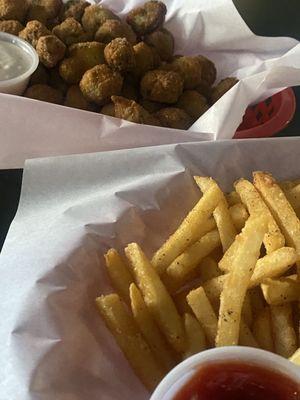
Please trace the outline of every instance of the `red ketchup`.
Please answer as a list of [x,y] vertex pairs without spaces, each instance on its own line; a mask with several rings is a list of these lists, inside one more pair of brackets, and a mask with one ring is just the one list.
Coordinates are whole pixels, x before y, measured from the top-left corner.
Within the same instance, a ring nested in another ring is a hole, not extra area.
[[300,400],[300,384],[286,376],[274,371],[266,369],[262,367],[235,362],[227,363],[209,364],[200,368],[173,399],[176,400]]

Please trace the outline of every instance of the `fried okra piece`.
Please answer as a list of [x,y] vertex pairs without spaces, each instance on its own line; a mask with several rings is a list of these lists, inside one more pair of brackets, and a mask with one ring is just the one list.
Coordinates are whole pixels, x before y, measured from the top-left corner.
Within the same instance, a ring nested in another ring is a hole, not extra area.
[[200,62],[201,62],[202,68],[202,81],[206,83],[207,85],[212,86],[216,79],[216,77],[217,73],[216,68],[213,62],[207,58],[201,55],[197,56],[197,57]]
[[80,22],[83,15],[85,9],[89,6],[90,6],[90,3],[84,0],[69,0],[68,2],[64,4],[61,10],[59,17],[60,17],[60,21],[62,21],[68,18],[73,18]]
[[24,29],[20,31],[19,36],[21,38],[29,43],[34,47],[36,47],[37,41],[38,41],[40,37],[44,36],[51,35],[51,33],[44,24],[36,20],[32,20],[34,21],[29,21]]
[[214,103],[218,100],[228,91],[238,82],[238,79],[234,77],[229,77],[220,81],[212,90],[211,98],[211,102]]
[[102,107],[100,112],[101,114],[113,117],[115,117],[115,107],[114,103],[109,103],[107,104]]
[[166,29],[162,28],[149,34],[144,37],[144,41],[149,45],[154,47],[162,60],[164,61],[168,61],[172,59],[174,50],[174,39],[172,34]]
[[129,42],[126,38],[117,38],[113,40],[105,47],[104,52],[105,59],[107,63],[112,69],[123,72],[133,70],[135,63],[135,57],[132,45]]
[[159,58],[155,51],[149,46],[145,43],[141,42],[132,47],[134,48],[133,49],[135,57],[135,64],[136,64],[133,70],[133,75],[138,78],[142,76],[147,72],[159,66],[160,62]]
[[184,81],[184,89],[195,89],[202,81],[202,64],[200,60],[196,57],[187,56],[183,56],[173,60],[172,63],[164,65],[162,68],[167,70],[171,70],[176,72],[181,75],[181,76]]
[[70,86],[66,94],[66,99],[65,97],[64,105],[70,107],[85,110],[90,110],[91,108],[88,102],[83,95],[78,85],[73,85],[71,86]]
[[142,99],[141,101],[140,99],[140,103],[148,112],[152,113],[151,114],[156,112],[160,110],[161,109],[166,107],[166,105],[161,103],[155,102],[153,102],[149,100]]
[[68,46],[72,45],[72,44],[85,42],[89,40],[89,36],[84,30],[80,23],[75,19],[71,17],[65,20],[59,25],[55,26],[51,32],[55,35],[63,42]]
[[146,73],[142,79],[140,84],[141,92],[143,98],[149,100],[169,104],[176,103],[183,90],[183,81],[179,74],[172,71],[154,70]]
[[3,20],[5,21],[0,21],[0,31],[3,32],[8,33],[13,35],[18,36],[20,31],[21,31],[25,28],[24,27],[19,21],[15,20]]
[[19,22],[23,22],[28,9],[28,5],[27,1],[23,0],[0,0],[0,19],[7,20],[18,20]]
[[40,61],[44,66],[48,68],[52,68],[56,66],[59,61],[63,59],[66,51],[66,47],[63,42],[54,35],[48,35],[46,36],[42,36],[38,41],[36,46],[36,50],[39,56]]
[[50,86],[58,90],[65,95],[68,89],[68,85],[67,84],[62,78],[59,73],[59,69],[57,67],[49,70],[49,80],[48,82],[49,86]]
[[100,26],[95,35],[95,40],[106,44],[110,43],[113,39],[120,38],[125,38],[132,44],[136,44],[136,36],[131,27],[127,24],[123,22],[116,19],[108,19]]
[[62,104],[63,100],[63,96],[61,92],[47,85],[43,84],[37,84],[32,86],[27,89],[24,95],[25,97],[33,99],[47,102],[57,104]]
[[85,71],[84,67],[82,64],[81,60],[76,58],[66,58],[60,63],[59,68],[59,73],[63,80],[69,84],[75,84],[79,83]]
[[51,20],[56,18],[59,14],[63,4],[62,0],[30,0],[29,5],[30,3],[27,18],[28,21],[33,20],[37,20],[46,24],[48,20]]
[[102,105],[109,101],[111,96],[120,94],[122,89],[123,77],[116,71],[114,71],[105,64],[100,64],[102,65],[97,65],[91,69],[85,72],[80,82],[80,88],[84,96],[88,101],[93,102],[97,104]]
[[48,84],[49,79],[49,75],[46,68],[40,63],[39,63],[38,67],[32,75],[30,79],[30,85],[43,84]]
[[161,27],[164,22],[167,11],[165,4],[159,1],[152,0],[145,3],[143,6],[134,8],[127,16],[126,20],[128,24],[132,26],[133,30],[139,35],[144,35],[153,31]]
[[125,78],[123,84],[121,95],[121,96],[126,98],[129,99],[137,101],[139,95],[137,87],[128,79]]
[[154,114],[158,119],[160,122],[162,126],[175,129],[187,130],[191,125],[192,123],[192,118],[183,110],[179,108],[171,107],[167,107],[169,108],[164,108],[160,110],[155,114]]
[[212,87],[208,85],[205,81],[202,81],[195,89],[196,91],[205,97],[206,97],[206,99],[210,101],[211,97],[212,89]]
[[140,124],[152,125],[159,126],[159,121],[146,110],[141,106],[133,100],[130,100],[120,96],[112,96],[111,99],[115,106],[115,115],[116,117]]
[[84,13],[82,17],[82,25],[86,32],[88,32],[94,35],[102,24],[107,20],[115,19],[119,20],[119,18],[111,11],[99,5],[91,5],[86,8],[85,7]]
[[182,95],[180,96],[176,106],[177,107],[184,110],[184,111],[194,119],[198,119],[208,108],[207,99],[196,91],[194,90],[186,90],[188,91],[184,91]]

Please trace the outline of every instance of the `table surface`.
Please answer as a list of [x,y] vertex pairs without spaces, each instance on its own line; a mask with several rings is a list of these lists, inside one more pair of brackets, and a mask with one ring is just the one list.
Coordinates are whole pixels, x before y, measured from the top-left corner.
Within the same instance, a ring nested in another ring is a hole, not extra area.
[[[298,20],[295,16],[300,15],[300,4],[299,0],[290,0],[287,2],[282,2],[271,0],[233,0],[240,13],[252,31],[258,35],[269,36],[289,36],[300,40],[300,25]],[[10,224],[17,210],[21,188],[22,178],[22,170],[0,170],[0,177],[0,249],[1,249]],[[299,136],[300,128],[300,112],[297,111],[294,118],[288,126],[276,136]],[[300,87],[294,88],[297,104],[297,110],[300,110]]]

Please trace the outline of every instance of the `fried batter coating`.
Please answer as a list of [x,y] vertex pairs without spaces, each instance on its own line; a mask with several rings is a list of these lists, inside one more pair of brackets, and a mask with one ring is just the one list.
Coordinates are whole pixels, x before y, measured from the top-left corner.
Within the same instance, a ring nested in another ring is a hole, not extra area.
[[94,35],[102,24],[107,20],[111,19],[115,19],[119,20],[119,18],[111,11],[99,5],[91,5],[86,8],[85,7],[84,13],[82,17],[82,23],[84,30]]
[[196,87],[195,90],[199,93],[205,97],[206,97],[206,99],[210,101],[211,97],[212,89],[213,88],[204,81]]
[[178,101],[176,105],[178,108],[182,109],[189,115],[194,119],[198,119],[208,108],[207,99],[196,91],[194,90],[186,90],[188,91],[184,91],[182,95],[180,96]]
[[28,21],[33,20],[37,20],[46,24],[48,20],[54,19],[58,16],[63,5],[62,0],[30,0],[30,4],[28,12],[27,19]]
[[111,96],[120,94],[122,89],[123,79],[121,75],[116,71],[114,71],[104,64],[98,65],[89,70],[85,72],[80,82],[80,88],[83,94],[88,101],[94,102],[100,105],[106,104],[111,97]]
[[154,101],[169,104],[176,103],[183,90],[183,81],[179,74],[172,71],[154,70],[146,73],[142,79],[140,84],[141,92],[143,98]]
[[121,95],[126,98],[129,99],[137,101],[139,95],[138,90],[135,85],[133,85],[131,81],[125,78],[123,84]]
[[49,83],[48,81],[49,86],[50,86],[58,90],[65,95],[68,89],[68,85],[66,83],[62,78],[59,73],[59,69],[57,67],[49,70]]
[[129,42],[126,38],[117,38],[113,40],[105,47],[104,52],[105,59],[108,65],[113,69],[124,72],[132,70],[135,66],[135,57],[132,45]]
[[23,22],[28,9],[28,5],[26,1],[22,0],[0,0],[0,21],[1,19],[8,20],[18,20],[19,22]]
[[32,75],[30,79],[30,85],[43,84],[48,84],[49,79],[49,75],[46,68],[40,63],[39,64],[36,70]]
[[183,110],[179,108],[171,107],[167,107],[169,108],[164,108],[158,111],[155,115],[159,120],[162,126],[171,128],[176,129],[186,130],[191,126],[192,122],[192,120],[190,116]]
[[144,39],[147,44],[154,47],[162,60],[167,61],[171,60],[173,56],[174,48],[174,39],[172,34],[166,29],[163,28],[146,35]]
[[197,56],[197,57],[200,62],[201,62],[202,66],[202,80],[207,84],[210,86],[215,82],[217,73],[216,68],[213,62],[207,58],[201,55]]
[[32,20],[34,21],[29,21],[24,29],[19,33],[19,37],[28,42],[34,47],[36,47],[37,42],[40,37],[48,35],[51,35],[51,32],[47,29],[45,25],[40,22],[36,20]]
[[176,72],[181,75],[181,76],[184,81],[184,89],[195,89],[202,81],[202,64],[200,60],[196,57],[187,56],[183,56],[173,60],[171,64],[166,64],[161,68],[168,70],[172,70]]
[[126,20],[128,24],[132,26],[133,30],[139,35],[144,35],[153,31],[161,27],[164,22],[167,9],[164,3],[159,1],[153,0],[146,2],[142,7],[137,7],[130,12],[127,16]]
[[23,96],[33,99],[47,102],[57,104],[62,104],[63,100],[63,96],[61,92],[47,85],[43,84],[37,84],[28,88]]
[[109,103],[107,104],[102,107],[100,112],[101,114],[113,117],[115,117],[115,107],[114,103]]
[[149,112],[151,113],[151,114],[156,112],[160,110],[161,109],[166,107],[166,105],[161,103],[155,102],[153,102],[149,100],[142,99],[139,103]]
[[68,89],[64,103],[64,105],[70,107],[85,110],[90,110],[91,108],[88,102],[84,97],[78,85],[72,85]]
[[18,36],[20,31],[24,29],[24,27],[19,21],[15,20],[3,20],[5,21],[0,21],[0,31],[3,32],[8,33],[13,35]]
[[132,47],[134,51],[135,56],[135,60],[136,64],[134,69],[133,70],[133,75],[138,78],[142,76],[147,72],[159,66],[159,61],[158,61],[155,53],[152,48],[145,43],[141,42]]
[[211,102],[214,103],[218,100],[228,91],[238,82],[238,79],[234,77],[229,77],[220,81],[212,90],[211,98]]
[[85,42],[89,40],[89,36],[84,30],[80,23],[75,19],[71,17],[65,20],[59,25],[55,26],[51,32],[55,35],[68,46],[72,45],[72,44]]
[[84,12],[85,8],[86,8],[91,5],[90,4],[90,3],[84,0],[69,0],[68,2],[64,4],[62,8],[59,16],[61,21],[71,17],[75,19],[80,22]]
[[75,84],[79,83],[85,71],[83,66],[81,60],[76,58],[66,58],[60,63],[59,68],[59,73],[63,80],[69,84]]
[[62,41],[53,35],[49,35],[45,36],[42,36],[38,41],[36,46],[36,50],[38,54],[41,63],[48,68],[52,68],[56,66],[59,61],[63,59],[66,51],[66,47]]
[[106,44],[110,43],[113,39],[120,38],[125,38],[132,44],[136,44],[136,36],[131,27],[127,24],[121,21],[114,19],[107,20],[100,26],[95,35],[95,40]]

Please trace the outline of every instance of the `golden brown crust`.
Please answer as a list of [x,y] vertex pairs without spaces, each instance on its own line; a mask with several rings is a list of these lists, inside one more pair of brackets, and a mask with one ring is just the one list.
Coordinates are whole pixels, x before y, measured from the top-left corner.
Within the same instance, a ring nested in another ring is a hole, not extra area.
[[68,2],[64,4],[59,15],[60,21],[62,21],[66,19],[71,17],[75,19],[79,22],[80,22],[83,15],[85,9],[89,6],[90,6],[90,3],[84,0],[69,0]]
[[143,6],[133,9],[127,16],[126,20],[128,24],[132,26],[133,30],[139,35],[144,35],[153,31],[161,27],[164,22],[167,9],[164,3],[154,0],[146,2]]
[[28,42],[34,47],[36,47],[37,42],[39,38],[43,36],[50,35],[51,33],[46,27],[44,24],[36,20],[32,20],[27,23],[25,28],[19,33],[19,37]]
[[57,104],[62,104],[63,100],[63,96],[61,92],[47,85],[42,84],[38,84],[32,86],[27,89],[24,95],[26,97],[33,99],[52,103]]
[[110,19],[119,19],[113,12],[101,6],[97,5],[90,5],[89,7],[85,8],[84,13],[82,17],[82,25],[86,32],[88,32],[94,35],[102,24],[107,20]]
[[211,98],[211,102],[214,103],[217,101],[228,91],[238,82],[238,79],[234,77],[229,77],[220,81],[212,90]]
[[110,43],[113,39],[120,38],[125,38],[132,44],[136,44],[136,36],[131,27],[127,24],[123,22],[116,19],[108,19],[100,26],[95,35],[95,40],[106,44]]
[[38,20],[46,24],[48,20],[55,19],[59,14],[63,5],[62,0],[30,0],[30,3],[27,18],[28,21],[33,20]]
[[182,109],[189,115],[194,119],[198,119],[208,108],[208,106],[207,99],[196,91],[194,90],[188,90],[183,92],[178,101],[176,105],[178,108]]
[[105,47],[104,52],[105,59],[108,65],[113,69],[124,72],[133,70],[135,66],[135,57],[132,45],[128,41],[126,38],[117,38],[113,40]]
[[190,116],[183,110],[178,108],[172,107],[167,107],[169,108],[164,108],[158,111],[155,115],[159,120],[162,126],[175,129],[187,130],[191,125],[192,124],[192,120]]
[[208,85],[208,86],[212,86],[214,83],[215,82],[217,73],[216,68],[213,62],[207,58],[201,55],[197,56],[197,57],[200,62],[201,62],[202,68],[202,81]]
[[144,39],[147,44],[154,47],[162,60],[167,61],[171,60],[173,56],[174,48],[174,39],[172,34],[166,29],[162,28],[147,35],[146,35]]
[[36,50],[38,54],[41,63],[48,68],[52,68],[56,66],[59,61],[63,59],[66,51],[66,47],[62,41],[53,35],[49,35],[45,36],[42,36],[38,41],[36,46]]
[[85,42],[89,40],[90,36],[86,33],[81,25],[76,19],[72,18],[67,18],[67,19],[63,21],[60,25],[55,26],[51,32],[55,35],[68,46],[72,45],[72,44]]
[[23,23],[26,14],[28,9],[28,6],[27,1],[23,0],[0,0],[0,19],[7,20],[17,20],[22,23]]
[[24,27],[19,21],[15,20],[3,20],[5,21],[0,21],[0,31],[3,32],[8,33],[13,35],[18,36],[20,31],[21,31],[25,28]]
[[173,59],[172,63],[164,65],[162,68],[167,70],[171,70],[177,72],[181,76],[184,81],[184,89],[195,89],[198,85],[202,83],[202,64],[197,57],[183,56]]
[[65,97],[64,105],[70,107],[85,110],[90,110],[90,106],[88,102],[84,97],[78,85],[73,85],[71,86],[70,86],[66,94],[66,99]]

